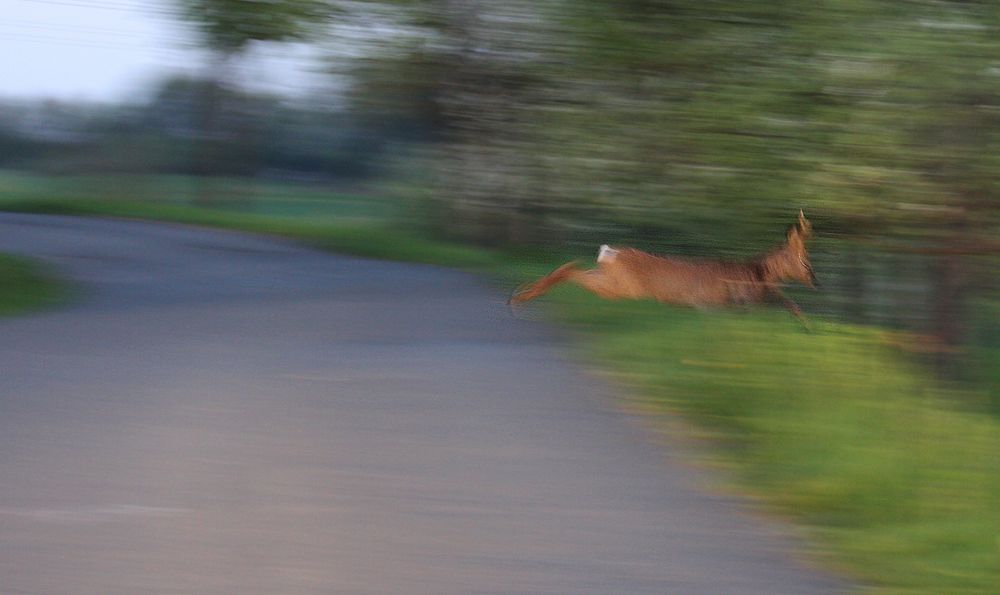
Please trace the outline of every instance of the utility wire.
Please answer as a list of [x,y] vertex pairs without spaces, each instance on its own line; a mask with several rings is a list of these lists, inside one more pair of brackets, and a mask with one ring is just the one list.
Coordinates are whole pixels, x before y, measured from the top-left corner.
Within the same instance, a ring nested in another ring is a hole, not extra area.
[[[183,52],[187,49],[180,44],[176,47],[164,46],[146,46],[140,43],[116,43],[112,41],[87,40],[83,39],[72,39],[63,37],[42,35],[31,33],[8,33],[3,34],[4,39],[49,45],[56,45],[85,48],[126,50],[147,49],[155,53],[168,54]],[[197,48],[194,44],[189,44],[191,49]]]
[[81,0],[14,0],[21,2],[95,9],[119,11],[155,13],[164,14],[174,14],[174,11],[167,7],[162,5],[156,6],[145,4],[136,4],[114,3],[102,1],[96,2]]
[[111,37],[147,37],[148,35],[144,32],[132,30],[79,26],[61,23],[45,23],[37,21],[25,21],[13,20],[9,21],[0,17],[0,26],[18,32],[25,30],[59,33],[82,33],[94,35],[103,35]]

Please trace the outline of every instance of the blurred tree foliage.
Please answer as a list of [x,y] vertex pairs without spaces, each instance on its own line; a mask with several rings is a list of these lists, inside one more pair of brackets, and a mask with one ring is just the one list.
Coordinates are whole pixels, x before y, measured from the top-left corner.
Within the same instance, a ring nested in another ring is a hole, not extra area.
[[630,242],[657,248],[741,257],[768,247],[799,207],[811,215],[833,256],[818,256],[839,301],[833,308],[855,318],[896,325],[918,324],[948,344],[959,343],[972,325],[965,310],[972,288],[980,294],[993,288],[1000,227],[996,144],[1000,124],[1000,9],[991,2],[857,1],[602,0],[482,2],[445,0],[407,5],[412,23],[426,28],[423,41],[391,54],[397,85],[420,83],[432,99],[446,135],[431,157],[436,177],[428,210],[445,233],[484,243]]
[[334,5],[326,0],[177,0],[182,17],[194,24],[202,35],[206,46],[219,53],[233,55],[244,51],[251,42],[281,42],[301,40],[317,30],[332,13]]
[[[533,212],[540,202],[550,218],[598,213],[626,227],[689,228],[692,219],[720,224],[718,212],[737,209],[767,221],[800,205],[858,228],[888,219],[909,222],[928,220],[928,213],[969,202],[959,197],[977,193],[988,205],[994,179],[990,148],[997,127],[996,12],[989,3],[945,2],[742,2],[585,0],[577,2],[427,3],[418,12],[419,22],[432,24],[434,32],[410,54],[413,80],[434,81],[438,106],[447,119],[448,139],[466,159],[440,159],[441,166],[466,172],[441,188],[457,210],[475,204],[483,217],[505,221],[527,210],[538,225],[550,226]],[[480,173],[492,178],[503,168],[505,184],[461,188],[481,152]]]

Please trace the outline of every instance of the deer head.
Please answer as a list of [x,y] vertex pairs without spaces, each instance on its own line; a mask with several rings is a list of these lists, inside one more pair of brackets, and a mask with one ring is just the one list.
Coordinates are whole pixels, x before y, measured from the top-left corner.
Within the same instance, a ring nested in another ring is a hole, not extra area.
[[783,259],[780,275],[783,278],[797,281],[811,288],[815,288],[817,284],[816,278],[812,268],[807,249],[806,243],[813,235],[813,227],[801,209],[796,223],[789,228],[786,234],[786,242],[787,258]]

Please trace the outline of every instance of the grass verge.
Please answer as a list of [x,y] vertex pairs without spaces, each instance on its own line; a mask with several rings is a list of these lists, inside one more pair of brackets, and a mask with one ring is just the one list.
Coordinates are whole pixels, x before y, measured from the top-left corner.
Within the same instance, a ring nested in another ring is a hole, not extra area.
[[25,259],[0,253],[0,316],[7,316],[37,309],[58,303],[64,295],[64,287],[35,263]]
[[[888,593],[992,593],[1000,583],[1000,479],[996,462],[1000,447],[999,419],[964,407],[981,396],[946,389],[894,352],[880,330],[815,320],[816,332],[808,334],[784,311],[702,313],[640,302],[603,302],[572,288],[556,290],[545,301],[554,317],[578,330],[588,354],[635,392],[649,411],[680,413],[710,440],[710,461],[725,468],[734,488],[754,496],[763,506],[806,527],[830,558],[866,583]],[[145,218],[287,236],[320,248],[380,258],[455,266],[524,280],[542,273],[546,264],[431,240],[410,232],[379,225],[346,225],[221,213],[192,207],[132,202],[33,200],[0,204],[1,209],[66,214]]]
[[569,288],[553,296],[555,314],[587,335],[585,347],[597,361],[607,362],[620,381],[632,387],[650,411],[680,413],[711,440],[711,461],[726,468],[736,490],[750,494],[769,510],[805,526],[831,559],[864,582],[888,593],[993,593],[1000,584],[1000,476],[997,472],[1000,449],[1000,419],[970,409],[969,404],[987,397],[945,388],[892,350],[884,331],[838,323],[816,322],[816,333],[805,333],[791,317],[780,311],[703,313],[662,307],[657,304],[600,302]]

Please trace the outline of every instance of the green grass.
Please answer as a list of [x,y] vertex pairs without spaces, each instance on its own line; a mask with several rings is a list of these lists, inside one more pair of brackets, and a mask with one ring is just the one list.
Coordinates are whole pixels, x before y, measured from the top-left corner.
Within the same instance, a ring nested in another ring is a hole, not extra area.
[[643,398],[647,410],[679,412],[711,440],[711,461],[726,468],[735,489],[754,495],[767,509],[803,524],[840,564],[866,583],[894,593],[995,593],[1000,582],[1000,420],[987,414],[963,412],[957,405],[977,396],[948,391],[888,347],[883,331],[817,320],[815,333],[805,333],[789,315],[778,310],[747,313],[685,311],[652,304],[600,302],[570,288],[553,296],[555,315],[584,332],[586,349]]
[[37,309],[58,303],[65,295],[65,287],[38,265],[28,260],[0,253],[0,316],[7,316]]
[[[768,511],[790,518],[807,530],[821,551],[821,558],[885,593],[996,593],[1000,577],[1000,421],[967,404],[986,397],[945,388],[889,345],[893,342],[880,330],[814,319],[815,332],[807,333],[785,312],[776,308],[736,312],[699,312],[643,302],[603,302],[571,287],[547,295],[543,307],[579,335],[584,353],[641,398],[642,409],[656,415],[670,411],[685,418],[691,435],[705,438],[707,460],[724,469],[730,488],[750,495]],[[70,214],[146,218],[287,236],[326,249],[380,258],[440,264],[485,272],[511,281],[532,279],[555,264],[436,241],[374,217],[273,217],[204,209],[173,202],[77,198],[60,200],[0,197],[0,209]]]

